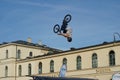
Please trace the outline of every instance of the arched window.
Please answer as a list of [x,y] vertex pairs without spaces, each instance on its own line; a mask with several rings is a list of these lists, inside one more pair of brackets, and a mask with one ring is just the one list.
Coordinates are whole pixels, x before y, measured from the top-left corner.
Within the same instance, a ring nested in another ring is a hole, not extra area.
[[9,76],[8,75],[8,66],[5,66],[5,77]]
[[97,54],[95,52],[92,56],[92,68],[97,68],[98,66]]
[[54,61],[52,59],[50,62],[50,72],[54,72]]
[[32,67],[30,63],[28,66],[28,75],[31,75],[32,73]]
[[67,59],[65,57],[63,60],[63,64],[65,64],[66,65],[66,69],[67,71]]
[[22,51],[18,50],[17,55],[17,59],[20,59],[21,57],[21,52]]
[[19,65],[18,70],[18,75],[21,76],[22,74],[22,67],[23,66]]
[[79,56],[77,56],[76,63],[76,69],[79,70],[81,69],[81,57]]
[[6,50],[6,60],[8,57],[8,50]]
[[42,72],[42,63],[40,62],[38,66],[38,73],[41,74]]
[[63,60],[63,64],[66,64],[67,66],[67,59],[65,57]]
[[33,53],[31,51],[29,54],[29,57],[32,57],[33,55]]
[[109,64],[110,66],[114,66],[115,64],[115,52],[114,51],[110,51],[109,54]]

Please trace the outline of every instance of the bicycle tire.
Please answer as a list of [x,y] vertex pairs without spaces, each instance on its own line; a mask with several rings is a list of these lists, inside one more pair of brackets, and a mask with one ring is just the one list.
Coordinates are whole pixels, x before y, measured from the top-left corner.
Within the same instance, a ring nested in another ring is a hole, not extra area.
[[53,28],[53,32],[56,33],[60,32],[60,27],[57,23]]
[[64,20],[68,23],[71,21],[72,17],[70,14],[67,14],[64,18]]

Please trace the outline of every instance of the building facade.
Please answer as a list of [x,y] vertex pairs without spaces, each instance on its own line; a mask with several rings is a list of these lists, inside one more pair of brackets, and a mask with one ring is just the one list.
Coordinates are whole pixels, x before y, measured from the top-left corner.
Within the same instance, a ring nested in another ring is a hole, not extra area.
[[59,75],[60,67],[61,69],[62,64],[66,64],[67,66],[66,78],[67,77],[88,78],[98,79],[99,80],[110,80],[112,79],[112,75],[116,73],[120,73],[120,41],[112,42],[105,42],[101,44],[91,46],[80,48],[72,48],[69,50],[64,51],[48,47],[45,45],[41,45],[28,42],[24,41],[15,41],[13,42],[0,44],[0,80],[29,80],[33,78],[29,77],[30,76],[36,75],[37,76],[47,76],[58,77]]

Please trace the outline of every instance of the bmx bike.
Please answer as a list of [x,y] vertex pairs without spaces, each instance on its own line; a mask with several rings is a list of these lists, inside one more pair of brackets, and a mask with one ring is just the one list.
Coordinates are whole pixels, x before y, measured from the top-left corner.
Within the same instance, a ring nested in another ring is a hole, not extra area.
[[69,14],[65,15],[65,16],[63,20],[63,22],[60,28],[60,25],[56,24],[53,28],[53,32],[56,33],[61,33],[62,30],[65,34],[65,31],[69,22],[71,21],[72,17],[70,14]]

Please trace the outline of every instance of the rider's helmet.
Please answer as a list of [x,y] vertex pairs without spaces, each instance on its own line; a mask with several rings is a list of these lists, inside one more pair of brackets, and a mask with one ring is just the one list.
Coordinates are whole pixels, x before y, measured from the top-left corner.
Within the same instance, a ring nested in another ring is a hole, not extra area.
[[72,40],[71,36],[70,38],[69,36],[67,39],[68,42],[71,42]]

